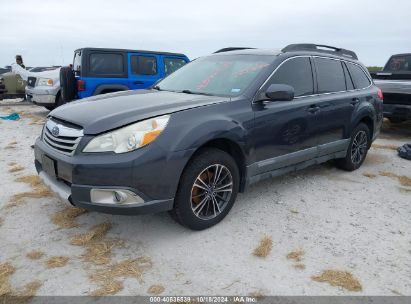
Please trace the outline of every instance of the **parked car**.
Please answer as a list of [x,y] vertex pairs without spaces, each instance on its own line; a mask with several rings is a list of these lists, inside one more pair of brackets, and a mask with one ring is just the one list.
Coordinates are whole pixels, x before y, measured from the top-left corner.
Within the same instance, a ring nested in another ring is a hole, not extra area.
[[394,123],[399,123],[409,119],[411,119],[411,53],[403,54],[392,55],[384,67],[382,71],[370,73],[376,85],[381,88],[384,95],[384,116]]
[[54,108],[63,104],[61,96],[61,91],[59,78],[60,72],[60,68],[55,68],[53,69],[49,68],[45,68],[38,72],[30,72],[25,90],[27,100],[32,102],[37,105],[42,106],[50,110],[54,109]]
[[63,95],[62,93],[64,103],[77,99],[85,98],[90,96],[120,91],[139,89],[144,89],[149,87],[159,80],[165,77],[186,64],[189,60],[184,54],[150,51],[115,49],[91,48],[83,48],[75,51],[73,63],[73,67],[68,67],[62,68],[60,79]]
[[4,74],[4,73],[12,71],[11,70],[11,66],[5,66],[4,68],[0,68],[0,75]]
[[338,167],[350,171],[360,167],[372,142],[379,133],[383,118],[381,92],[373,83],[368,71],[357,59],[355,53],[344,49],[305,44],[296,44],[277,50],[244,49],[217,53],[197,59],[178,70],[148,90],[120,92],[92,97],[83,102],[74,102],[55,109],[49,115],[42,133],[35,143],[35,165],[41,179],[63,200],[77,206],[108,213],[130,214],[165,211],[169,210],[174,219],[185,226],[198,230],[207,228],[221,221],[233,206],[238,192],[259,181],[334,159]]
[[6,72],[0,75],[0,100],[4,99],[13,98],[24,98],[25,96],[25,88],[26,82],[20,75],[10,71],[11,72]]

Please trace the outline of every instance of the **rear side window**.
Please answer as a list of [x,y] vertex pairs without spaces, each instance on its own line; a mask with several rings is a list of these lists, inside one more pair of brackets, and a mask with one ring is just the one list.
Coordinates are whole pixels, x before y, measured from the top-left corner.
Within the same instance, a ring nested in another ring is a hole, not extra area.
[[295,97],[313,94],[313,78],[311,65],[308,57],[297,57],[299,58],[294,58],[287,61],[281,65],[270,80],[268,85],[275,84],[284,84],[289,85],[293,87],[295,92]]
[[139,56],[131,56],[131,69],[133,74],[142,75],[156,75],[157,73],[157,61],[155,56],[143,56],[137,55]]
[[186,62],[184,59],[178,58],[164,58],[164,62],[165,74],[166,76],[172,73],[180,68],[186,64]]
[[347,90],[353,90],[354,88],[353,82],[350,74],[348,71],[348,70],[345,64],[343,64],[344,74],[345,74],[346,84]]
[[316,66],[317,72],[318,89],[318,93],[326,93],[344,91],[346,90],[345,78],[341,61],[337,60],[328,59],[322,58],[314,58]]
[[90,55],[89,70],[91,74],[102,75],[120,75],[124,73],[124,63],[122,54],[108,53],[92,53]]
[[390,58],[385,67],[384,70],[389,71],[411,71],[411,55],[398,55]]
[[354,83],[356,89],[360,89],[368,87],[371,83],[369,79],[361,67],[355,64],[347,63],[348,68]]

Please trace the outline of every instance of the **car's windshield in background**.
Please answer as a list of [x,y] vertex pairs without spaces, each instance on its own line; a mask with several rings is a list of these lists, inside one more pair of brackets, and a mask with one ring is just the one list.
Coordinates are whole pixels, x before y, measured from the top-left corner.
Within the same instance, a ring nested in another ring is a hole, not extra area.
[[237,96],[243,93],[252,83],[261,72],[268,67],[273,60],[273,56],[255,55],[219,55],[200,58],[188,64],[175,72],[160,82],[156,88],[163,90],[173,91],[206,94],[221,96]]
[[406,71],[411,72],[411,55],[401,55],[399,56],[393,56],[388,62],[385,68],[385,70],[394,71]]

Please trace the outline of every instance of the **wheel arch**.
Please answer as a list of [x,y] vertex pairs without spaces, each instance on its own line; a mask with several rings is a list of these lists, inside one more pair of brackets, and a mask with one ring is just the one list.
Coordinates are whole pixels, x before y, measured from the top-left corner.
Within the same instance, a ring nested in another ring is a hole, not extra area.
[[129,89],[126,85],[118,84],[105,84],[97,86],[93,93],[93,96],[96,95],[121,91],[129,90]]
[[232,140],[227,138],[215,138],[217,139],[212,139],[206,142],[197,148],[193,154],[190,158],[190,160],[197,154],[202,150],[206,148],[215,148],[223,151],[229,154],[235,161],[238,167],[240,175],[240,187],[239,191],[242,192],[244,191],[246,183],[246,163],[245,154],[243,150],[239,144]]

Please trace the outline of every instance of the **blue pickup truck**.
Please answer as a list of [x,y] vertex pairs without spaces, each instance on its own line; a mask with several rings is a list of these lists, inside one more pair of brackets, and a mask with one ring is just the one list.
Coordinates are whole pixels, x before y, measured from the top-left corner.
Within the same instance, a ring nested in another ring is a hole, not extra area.
[[186,55],[177,53],[136,50],[98,48],[84,48],[75,50],[73,65],[69,67],[62,68],[60,72],[61,99],[60,100],[61,104],[77,99],[85,98],[95,95],[127,90],[142,89],[150,87],[159,80],[167,76],[190,61]]

